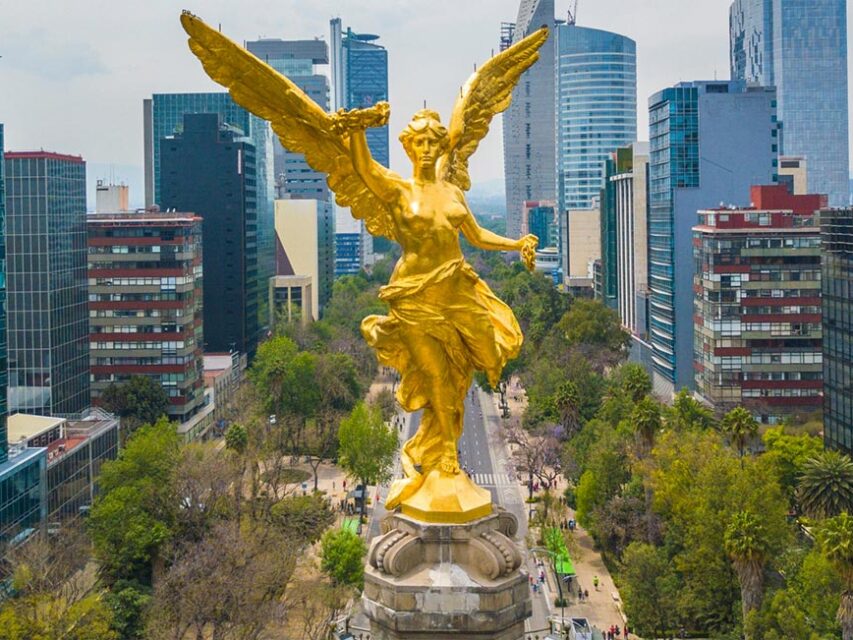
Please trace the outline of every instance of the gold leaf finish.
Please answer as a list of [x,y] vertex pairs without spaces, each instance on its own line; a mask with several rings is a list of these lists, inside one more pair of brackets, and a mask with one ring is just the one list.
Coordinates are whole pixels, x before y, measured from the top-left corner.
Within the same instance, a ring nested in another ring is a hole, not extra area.
[[479,227],[463,196],[470,185],[467,162],[487,132],[493,116],[509,107],[512,90],[525,70],[535,63],[549,32],[544,27],[486,62],[464,85],[447,129],[436,112],[427,109],[417,112],[399,138],[413,164],[413,177],[407,180],[376,162],[370,155],[364,130],[387,124],[390,108],[384,101],[369,108],[326,114],[290,80],[186,11],[180,19],[190,38],[188,43],[210,77],[228,89],[236,103],[269,122],[285,148],[302,153],[311,167],[328,175],[328,183],[339,205],[350,207],[355,218],[364,220],[369,232],[399,242],[403,252],[388,283],[378,295],[389,304],[389,315],[365,317],[360,330],[382,364],[393,367],[402,375],[396,398],[407,412],[423,409],[422,422],[415,436],[404,444],[401,454],[404,478],[393,483],[385,505],[426,522],[464,523],[491,513],[490,493],[474,484],[459,468],[456,446],[463,427],[464,400],[476,370],[484,371],[495,386],[507,361],[518,355],[524,337],[511,310],[497,298],[461,255],[459,233],[475,246],[487,250],[519,251],[526,266],[532,270],[538,240],[533,234],[514,241]]

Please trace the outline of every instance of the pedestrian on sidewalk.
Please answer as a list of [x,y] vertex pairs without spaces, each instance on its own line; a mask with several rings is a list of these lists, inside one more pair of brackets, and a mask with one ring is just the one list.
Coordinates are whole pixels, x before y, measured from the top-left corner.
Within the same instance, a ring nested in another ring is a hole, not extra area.
[[587,589],[585,589],[584,592],[584,600],[588,600],[589,596],[589,593]]
[[578,590],[578,599],[579,601],[583,601],[583,591],[580,587]]
[[593,579],[593,584],[596,591],[600,590],[599,589],[599,579],[597,575],[595,575]]

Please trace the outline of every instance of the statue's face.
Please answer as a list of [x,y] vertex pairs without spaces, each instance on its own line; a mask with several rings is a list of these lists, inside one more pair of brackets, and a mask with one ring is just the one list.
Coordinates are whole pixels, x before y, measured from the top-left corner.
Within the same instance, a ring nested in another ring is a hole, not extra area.
[[411,139],[409,147],[411,159],[415,165],[422,168],[434,166],[440,156],[441,145],[439,140],[426,131],[425,133],[416,135]]

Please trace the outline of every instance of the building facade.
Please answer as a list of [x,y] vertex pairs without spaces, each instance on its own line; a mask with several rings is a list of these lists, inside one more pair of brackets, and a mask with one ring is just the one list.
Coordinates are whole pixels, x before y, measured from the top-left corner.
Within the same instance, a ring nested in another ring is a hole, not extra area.
[[119,422],[113,415],[97,409],[86,410],[84,417],[78,420],[21,414],[12,415],[9,420],[10,433],[16,441],[30,449],[40,449],[46,452],[47,459],[45,496],[46,500],[45,515],[48,531],[53,531],[64,522],[85,515],[97,496],[97,478],[105,461],[114,460],[118,457],[119,441]]
[[846,0],[735,0],[730,7],[730,53],[732,78],[777,88],[778,116],[783,128],[780,149],[785,155],[804,156],[808,163],[808,192],[827,193],[831,206],[846,206],[849,201],[847,34]]
[[192,214],[149,212],[142,213],[88,215],[90,361],[92,398],[94,403],[111,384],[120,384],[135,376],[146,376],[160,384],[169,397],[169,419],[184,423],[203,406],[203,312],[202,219]]
[[6,431],[8,375],[7,364],[6,307],[6,252],[5,229],[6,220],[5,211],[5,173],[4,150],[4,125],[0,122],[0,231],[3,235],[0,245],[0,466],[8,460],[8,443]]
[[693,228],[695,307],[694,351],[696,390],[720,415],[739,405],[748,408],[761,423],[777,423],[789,415],[813,412],[822,406],[822,383],[821,272],[820,236],[816,212],[827,203],[824,195],[790,195],[784,185],[751,188],[752,208],[725,208],[700,211],[700,224]]
[[[379,102],[389,100],[388,71],[388,51],[376,41],[380,36],[354,33],[351,28],[343,29],[340,17],[330,20],[330,38],[332,89],[332,107],[334,111],[341,109],[367,108]],[[349,208],[335,206],[335,253],[341,256],[340,260],[336,257],[335,276],[357,274],[362,268],[367,268],[374,262],[374,251],[384,253],[390,250],[391,242],[388,238],[372,238],[363,221],[354,219]],[[390,167],[389,130],[387,125],[383,127],[372,127],[366,130],[367,141],[372,157],[385,167]]]
[[[287,40],[267,38],[245,43],[246,49],[294,82],[299,88],[325,111],[330,111],[330,92],[329,81],[322,68],[329,63],[328,48],[323,40]],[[328,201],[330,196],[325,174],[313,170],[306,162],[303,154],[287,151],[273,133],[273,151],[276,198],[315,199]]]
[[613,151],[637,139],[637,90],[636,43],[623,35],[564,23],[555,28],[556,167],[557,183],[557,200],[561,210],[589,208],[592,199],[599,197],[603,179],[603,165]]
[[308,275],[311,279],[311,289],[312,297],[311,308],[315,321],[330,298],[335,274],[334,237],[335,237],[334,220],[329,203],[313,200],[276,200],[276,243],[277,253],[276,276]]
[[556,203],[552,201],[525,201],[523,206],[521,235],[525,235],[529,233],[536,235],[539,240],[539,249],[557,248],[559,241],[559,226]]
[[[511,238],[521,237],[524,202],[537,200],[556,201],[555,136],[555,111],[554,40],[553,32],[539,50],[539,60],[522,75],[512,94],[512,102],[503,115],[504,170],[506,197],[507,235]],[[521,0],[516,22],[503,27],[501,47],[503,49],[531,34],[544,24],[552,27],[555,23],[555,0]]]
[[566,289],[583,295],[592,294],[594,282],[594,264],[599,263],[599,278],[600,280],[601,242],[601,214],[598,201],[594,201],[590,208],[565,211],[560,213],[561,239],[561,255],[560,259],[563,276],[563,284]]
[[849,208],[820,211],[822,264],[823,382],[824,442],[827,448],[839,449],[853,455],[853,388],[849,382],[853,377],[853,209]]
[[[274,273],[275,262],[274,213],[275,186],[274,167],[274,147],[271,128],[268,122],[255,116],[236,104],[227,93],[190,93],[156,94],[143,102],[144,132],[145,208],[158,204],[163,208],[171,207],[181,211],[196,211],[166,204],[161,193],[161,144],[163,139],[182,133],[184,125],[184,116],[190,114],[220,114],[223,123],[240,130],[254,144],[254,206],[256,218],[255,224],[257,263],[256,303],[262,325],[268,316],[266,288],[268,280]],[[306,166],[300,156],[285,156],[302,168]],[[311,174],[307,174],[308,191],[316,187]]]
[[89,373],[87,289],[86,274],[86,165],[81,157],[40,151],[36,152],[6,152],[5,157],[6,191],[6,236],[9,410],[15,412],[74,416],[89,406]]
[[617,305],[622,325],[634,335],[644,339],[647,333],[646,312],[648,297],[647,218],[648,143],[636,142],[616,151],[615,173],[607,177],[614,190],[613,205],[613,215],[615,231],[615,272]]
[[754,184],[776,184],[778,177],[778,129],[774,89],[746,86],[740,81],[698,81],[678,84],[652,95],[649,100],[650,141],[648,230],[649,290],[649,336],[652,349],[653,381],[657,393],[665,397],[684,387],[693,388],[693,274],[692,227],[698,222],[697,211],[723,203],[741,206],[749,205],[749,187]]
[[239,131],[223,124],[218,114],[187,114],[182,132],[161,141],[162,193],[164,207],[192,212],[202,218],[203,274],[203,316],[205,351],[240,351],[254,355],[267,316],[260,318],[261,309],[266,310],[267,300],[262,307],[258,304],[260,286],[266,299],[268,277],[262,281],[259,266],[257,186],[254,144]]

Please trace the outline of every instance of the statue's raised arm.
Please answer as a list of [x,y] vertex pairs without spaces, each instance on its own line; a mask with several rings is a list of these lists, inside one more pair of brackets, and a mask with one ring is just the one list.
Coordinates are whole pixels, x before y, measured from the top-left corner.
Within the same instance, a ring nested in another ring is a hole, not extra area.
[[[228,89],[235,102],[257,116],[268,121],[284,147],[292,151],[303,153],[307,162],[313,169],[328,174],[328,183],[339,205],[349,207],[356,218],[365,220],[369,233],[397,240],[389,202],[370,189],[353,164],[348,132],[337,124],[339,115],[326,113],[292,81],[190,13],[185,11],[181,16],[181,22],[189,37],[189,46],[211,78]],[[370,109],[358,111],[364,126],[381,126],[387,123],[389,110],[387,103],[379,103]],[[402,179],[398,175],[371,159],[371,173],[392,185]]]

